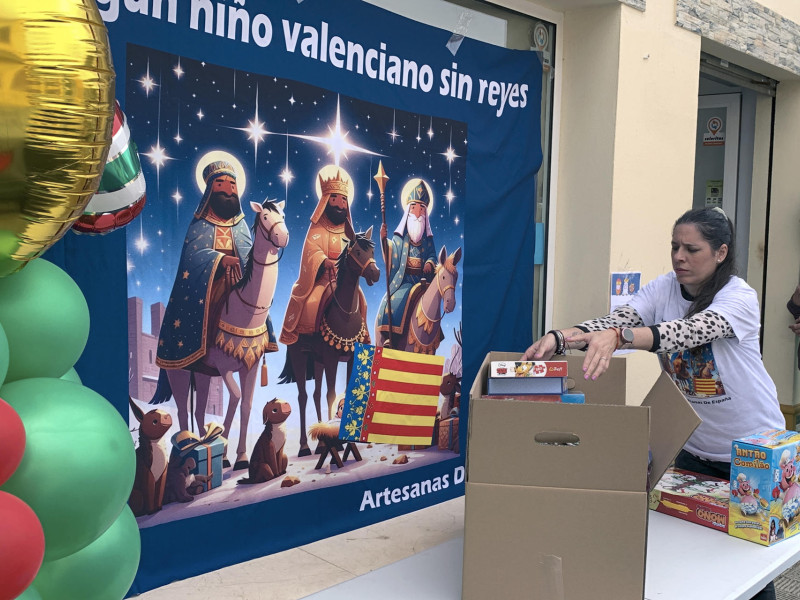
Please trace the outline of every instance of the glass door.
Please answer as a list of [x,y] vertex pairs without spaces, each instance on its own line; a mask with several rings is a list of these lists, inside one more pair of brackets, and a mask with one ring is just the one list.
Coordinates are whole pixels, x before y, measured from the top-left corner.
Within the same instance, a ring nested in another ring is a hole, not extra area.
[[693,208],[712,207],[720,207],[735,223],[737,197],[739,146],[739,127],[741,98],[741,94],[718,94],[699,97],[697,127]]

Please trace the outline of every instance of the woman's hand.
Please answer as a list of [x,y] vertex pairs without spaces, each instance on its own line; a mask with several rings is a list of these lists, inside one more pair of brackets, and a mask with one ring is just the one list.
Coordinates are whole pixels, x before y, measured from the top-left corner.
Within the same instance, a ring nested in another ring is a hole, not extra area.
[[800,317],[798,317],[793,324],[789,326],[789,329],[796,335],[800,335]]
[[527,349],[521,358],[522,361],[543,360],[548,360],[554,355],[557,348],[557,344],[555,336],[550,333],[548,333],[538,340]]
[[619,338],[616,329],[606,329],[600,331],[574,334],[567,338],[566,343],[580,347],[586,345],[586,356],[583,364],[584,378],[595,380],[607,370],[613,353],[617,349]]

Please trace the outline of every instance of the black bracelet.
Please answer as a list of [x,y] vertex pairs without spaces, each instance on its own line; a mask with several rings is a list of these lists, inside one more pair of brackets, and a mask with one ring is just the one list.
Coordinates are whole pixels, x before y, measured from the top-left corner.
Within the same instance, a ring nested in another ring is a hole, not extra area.
[[563,335],[560,331],[556,330],[551,330],[546,333],[552,334],[556,340],[556,346],[555,355],[563,355],[565,348],[565,341]]

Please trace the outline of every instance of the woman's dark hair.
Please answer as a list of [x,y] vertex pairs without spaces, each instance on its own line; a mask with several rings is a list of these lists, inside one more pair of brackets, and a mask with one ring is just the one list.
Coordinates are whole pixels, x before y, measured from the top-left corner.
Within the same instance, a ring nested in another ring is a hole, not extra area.
[[732,223],[721,209],[713,208],[702,208],[688,211],[676,220],[673,229],[679,225],[688,224],[695,225],[702,236],[711,246],[712,251],[717,251],[724,243],[728,248],[726,258],[718,264],[714,273],[711,277],[699,290],[687,312],[686,317],[691,316],[703,310],[709,306],[717,292],[727,284],[731,276],[736,275],[735,258],[734,232]]

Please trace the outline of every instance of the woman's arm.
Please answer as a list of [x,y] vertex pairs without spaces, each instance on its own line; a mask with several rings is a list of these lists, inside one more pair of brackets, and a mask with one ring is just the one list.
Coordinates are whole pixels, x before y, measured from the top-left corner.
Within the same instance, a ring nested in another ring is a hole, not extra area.
[[736,337],[732,327],[726,318],[717,312],[710,310],[704,310],[688,318],[660,323],[653,327],[654,333],[652,352],[671,353],[701,346],[719,339]]
[[[563,352],[574,349],[585,350],[587,354],[583,367],[586,379],[595,378],[606,371],[608,359],[621,343],[620,332],[623,327],[634,327],[634,348],[645,342],[639,339],[649,339],[652,345],[652,335],[647,328],[639,327],[644,324],[638,313],[628,305],[617,308],[608,315],[600,318],[587,321],[573,327],[549,332],[532,345],[523,355],[522,360],[547,360],[560,351]],[[644,330],[636,333],[640,329]]]
[[567,341],[571,347],[585,347],[586,355],[583,365],[584,379],[590,379],[595,380],[607,370],[612,354],[619,348],[649,350],[653,344],[653,330],[649,327],[637,327],[629,328],[633,334],[633,342],[625,344],[621,336],[621,329],[617,327],[602,330],[585,332],[579,331],[571,335]]
[[637,327],[645,325],[643,320],[636,310],[627,304],[616,308],[609,314],[604,317],[585,321],[575,326],[584,332],[593,331],[599,331],[613,327]]

